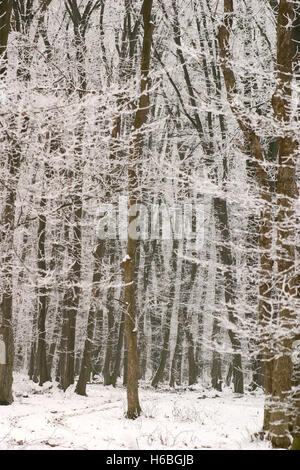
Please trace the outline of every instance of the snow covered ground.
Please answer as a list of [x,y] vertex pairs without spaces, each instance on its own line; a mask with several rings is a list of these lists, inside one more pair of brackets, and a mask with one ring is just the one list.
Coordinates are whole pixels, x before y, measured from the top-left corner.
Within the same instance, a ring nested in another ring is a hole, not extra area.
[[213,391],[204,391],[199,385],[192,390],[155,390],[143,385],[140,390],[140,400],[144,414],[135,421],[125,419],[124,414],[126,407],[126,390],[122,387],[105,387],[100,384],[91,384],[87,386],[88,397],[82,397],[75,394],[73,388],[64,393],[56,388],[55,384],[46,384],[42,387],[32,383],[24,376],[17,374],[14,383],[15,402],[10,406],[0,407],[0,449],[87,449],[116,450],[217,449],[270,449],[270,444],[252,437],[253,433],[260,431],[262,426],[264,398],[262,394],[250,395],[235,398],[230,389],[218,395]]

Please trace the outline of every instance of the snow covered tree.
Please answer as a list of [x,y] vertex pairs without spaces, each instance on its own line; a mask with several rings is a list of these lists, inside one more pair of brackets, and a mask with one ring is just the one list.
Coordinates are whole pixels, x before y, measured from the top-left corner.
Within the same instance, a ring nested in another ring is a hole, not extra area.
[[[14,346],[12,322],[12,314],[13,290],[12,282],[13,242],[14,230],[16,189],[18,178],[20,162],[20,153],[14,132],[14,129],[10,129],[9,122],[11,121],[14,126],[15,115],[2,107],[1,111],[6,117],[6,123],[9,124],[4,126],[5,131],[2,135],[1,139],[8,170],[6,176],[6,180],[1,182],[4,192],[4,206],[1,218],[1,270],[2,298],[0,308],[0,339],[4,349],[2,353],[3,358],[0,365],[0,405],[6,405],[12,403],[13,399],[12,389],[13,375],[14,351]],[[0,2],[0,79],[5,90],[5,76],[7,68],[7,45],[10,28],[10,24],[12,8],[12,0],[6,0]]]

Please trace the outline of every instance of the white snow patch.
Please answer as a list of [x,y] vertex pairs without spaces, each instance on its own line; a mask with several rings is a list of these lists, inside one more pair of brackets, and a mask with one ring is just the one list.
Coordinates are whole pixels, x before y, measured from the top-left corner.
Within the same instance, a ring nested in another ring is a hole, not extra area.
[[64,393],[54,384],[48,383],[41,387],[29,381],[25,376],[17,374],[14,381],[15,399],[13,405],[1,407],[0,422],[0,449],[102,449],[124,450],[195,449],[270,449],[270,443],[250,437],[262,429],[264,398],[262,394],[248,395],[235,399],[231,389],[217,395],[214,391],[206,391],[197,386],[192,390],[155,390],[143,384],[140,389],[140,402],[144,413],[137,419],[132,421],[125,418],[126,404],[126,391],[124,387],[106,387],[98,383],[87,385],[88,397],[82,397],[75,394],[73,385]]

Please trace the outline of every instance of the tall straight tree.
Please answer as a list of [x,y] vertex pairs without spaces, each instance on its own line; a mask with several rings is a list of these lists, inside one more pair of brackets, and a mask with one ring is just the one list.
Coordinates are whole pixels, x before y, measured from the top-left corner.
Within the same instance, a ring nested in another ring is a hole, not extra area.
[[127,418],[134,419],[140,415],[141,409],[139,402],[138,389],[138,363],[137,340],[135,287],[135,266],[136,248],[137,244],[136,239],[136,230],[131,233],[130,228],[134,226],[134,221],[136,217],[138,197],[138,162],[143,149],[142,146],[142,129],[146,121],[147,113],[149,106],[149,83],[148,79],[151,53],[151,47],[153,31],[153,24],[151,21],[151,15],[153,0],[144,0],[142,9],[144,28],[144,32],[141,61],[141,79],[139,105],[135,115],[131,145],[130,150],[128,170],[128,198],[129,202],[128,215],[128,224],[127,255],[123,263],[125,286],[125,332],[127,351]]
[[293,128],[292,105],[292,84],[295,58],[293,43],[293,29],[299,17],[298,7],[295,1],[281,0],[279,4],[277,22],[277,86],[272,98],[272,103],[279,134],[277,138],[278,148],[277,203],[277,238],[276,242],[277,252],[278,277],[277,281],[278,299],[278,332],[272,382],[272,399],[270,409],[270,437],[274,447],[288,447],[290,443],[289,428],[294,418],[290,415],[289,402],[291,395],[293,364],[292,359],[293,345],[297,323],[297,313],[295,309],[297,294],[297,279],[295,265],[295,201],[299,194],[296,181],[296,162],[299,152],[299,141]]
[[[13,402],[12,388],[13,376],[14,346],[12,323],[12,248],[14,232],[13,228],[15,215],[16,186],[20,160],[19,153],[16,143],[8,133],[6,133],[7,149],[7,155],[9,179],[5,186],[6,193],[4,207],[2,214],[0,237],[0,241],[3,248],[1,255],[1,264],[2,276],[4,284],[3,289],[2,299],[0,307],[0,340],[3,347],[2,355],[0,365],[0,405],[7,405]],[[0,4],[0,80],[5,75],[7,59],[7,45],[10,28],[10,24],[13,0],[3,0]]]

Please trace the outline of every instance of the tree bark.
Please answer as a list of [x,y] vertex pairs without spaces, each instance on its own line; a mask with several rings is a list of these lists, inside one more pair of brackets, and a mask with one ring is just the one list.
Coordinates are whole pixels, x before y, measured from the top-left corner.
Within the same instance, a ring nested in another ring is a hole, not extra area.
[[10,30],[11,22],[11,17],[13,2],[13,0],[2,0],[0,6],[0,58],[1,62],[0,69],[0,77],[6,72],[7,66],[7,44]]
[[[12,321],[12,250],[14,231],[13,227],[14,223],[15,213],[16,185],[17,185],[20,161],[20,154],[15,141],[9,143],[8,165],[9,173],[9,184],[6,190],[5,204],[2,214],[2,225],[0,235],[0,241],[4,251],[1,257],[1,268],[4,281],[2,300],[0,308],[0,338],[2,350],[2,360],[0,366],[0,405],[7,405],[13,402],[12,386],[13,378],[14,348],[14,343]],[[7,44],[10,28],[10,23],[12,7],[12,0],[3,0],[0,5],[0,78],[2,78],[6,71],[7,61]]]
[[[290,446],[289,426],[294,417],[290,416],[289,403],[291,396],[292,374],[293,369],[292,356],[294,337],[297,326],[297,315],[295,309],[297,291],[295,265],[295,219],[294,204],[298,194],[296,179],[296,160],[299,150],[299,145],[291,130],[288,132],[283,131],[278,139],[278,164],[277,187],[277,253],[278,279],[277,283],[278,299],[278,335],[274,363],[272,387],[272,400],[270,412],[270,436],[273,447],[286,447]],[[290,110],[292,91],[294,49],[292,41],[293,24],[299,13],[294,2],[286,0],[281,0],[279,4],[277,24],[277,87],[272,98],[272,103],[276,120],[282,129],[288,128],[292,121]]]
[[[127,418],[134,419],[140,415],[141,411],[138,394],[138,364],[137,341],[137,333],[135,301],[135,271],[136,237],[132,238],[128,231],[127,250],[127,255],[125,261],[123,262],[125,286],[125,330],[128,359],[127,364]],[[137,190],[137,165],[138,159],[142,150],[141,131],[143,126],[146,122],[146,118],[149,104],[148,76],[149,72],[153,26],[151,22],[152,0],[144,0],[143,5],[143,10],[144,33],[142,49],[141,68],[141,93],[139,101],[139,106],[135,116],[134,127],[135,134],[131,143],[130,158],[128,174],[129,210],[128,224],[129,228],[133,224],[136,216]]]
[[[48,289],[46,288],[45,281],[47,273],[46,269],[45,248],[46,215],[41,213],[39,217],[38,232],[38,272],[39,276],[38,283],[42,285],[38,285],[38,317],[37,324],[38,334],[36,358],[35,356],[36,364],[36,374],[39,378],[39,385],[41,386],[51,378],[48,369],[46,344],[46,322],[48,298]],[[46,205],[46,201],[43,195],[40,206],[42,212]]]
[[212,336],[212,346],[213,350],[212,355],[211,380],[212,387],[218,391],[222,391],[222,375],[221,364],[222,366],[220,351],[219,353],[218,349],[220,342],[220,333],[221,329],[220,320],[220,316],[218,312],[220,308],[221,292],[219,267],[216,271],[215,282],[215,309],[213,321]]
[[[173,240],[172,255],[172,269],[174,278],[172,280],[170,287],[169,297],[167,302],[165,318],[162,333],[163,338],[162,343],[161,349],[160,360],[158,368],[152,380],[151,385],[156,388],[158,384],[163,379],[163,375],[165,368],[169,352],[169,345],[170,331],[171,319],[174,306],[175,292],[175,281],[177,273],[178,255],[177,251],[179,246],[179,243],[177,239]],[[181,314],[178,319],[181,320]]]
[[105,250],[105,242],[102,240],[98,240],[97,247],[94,254],[95,258],[92,286],[92,293],[93,297],[91,301],[92,303],[89,310],[86,339],[84,348],[79,377],[76,387],[75,392],[80,395],[86,396],[86,384],[90,377],[92,369],[91,359],[93,348],[93,341],[95,326],[96,308],[98,307],[94,304],[99,296],[100,284],[102,277],[102,271],[101,264]]

